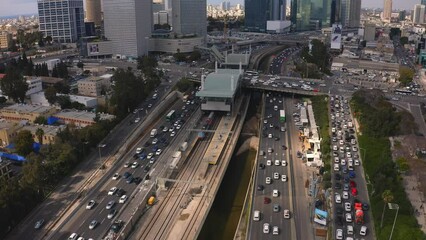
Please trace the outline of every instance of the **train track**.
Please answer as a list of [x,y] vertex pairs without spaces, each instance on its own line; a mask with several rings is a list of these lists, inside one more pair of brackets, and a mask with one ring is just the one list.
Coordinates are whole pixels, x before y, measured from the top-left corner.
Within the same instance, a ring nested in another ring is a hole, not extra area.
[[[181,207],[186,204],[185,201],[190,201],[189,199],[190,195],[185,195],[191,185],[190,181],[194,180],[199,167],[201,163],[202,154],[204,153],[208,146],[213,134],[209,134],[205,139],[197,142],[192,154],[188,156],[189,160],[182,168],[177,177],[177,179],[187,182],[181,184],[178,182],[172,185],[165,198],[152,208],[153,212],[153,216],[143,228],[142,232],[139,236],[139,239],[166,239],[168,232],[170,229],[170,224]],[[217,128],[219,122],[216,118],[212,126],[213,130]]]

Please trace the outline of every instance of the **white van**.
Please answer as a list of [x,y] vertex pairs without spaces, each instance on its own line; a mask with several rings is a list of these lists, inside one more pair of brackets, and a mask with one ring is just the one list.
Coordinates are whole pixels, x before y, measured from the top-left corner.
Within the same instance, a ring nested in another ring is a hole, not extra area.
[[276,111],[278,110],[278,106],[276,104],[274,107],[275,112]]
[[347,225],[347,235],[353,235],[353,226],[351,225]]
[[255,212],[254,210],[253,221],[260,221],[260,211],[256,210]]

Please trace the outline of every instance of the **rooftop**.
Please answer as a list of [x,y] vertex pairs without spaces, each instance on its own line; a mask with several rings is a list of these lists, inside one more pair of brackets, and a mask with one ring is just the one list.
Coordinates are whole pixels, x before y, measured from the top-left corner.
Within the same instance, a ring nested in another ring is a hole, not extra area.
[[[55,117],[69,119],[77,119],[81,121],[93,122],[95,117],[96,117],[96,114],[92,112],[83,111],[69,110],[66,110],[59,112],[54,115]],[[109,114],[105,114],[101,113],[100,116],[100,120],[110,120],[116,117],[114,116]]]
[[23,130],[27,130],[34,134],[36,133],[37,129],[42,129],[44,133],[44,135],[55,135],[61,130],[65,128],[65,125],[58,126],[54,126],[40,125],[36,124],[38,125],[25,125],[23,128]]
[[7,107],[4,107],[3,110],[8,111],[14,111],[20,113],[43,113],[50,110],[55,107],[42,106],[38,105],[20,104],[15,104]]
[[239,65],[241,62],[242,66],[247,66],[249,62],[250,56],[250,54],[249,53],[245,53],[239,54],[232,53],[230,54],[225,55],[225,65]]
[[207,75],[202,85],[202,89],[195,96],[202,97],[212,97],[231,98],[233,97],[238,86],[239,80],[243,73],[240,74],[240,70],[232,69],[217,69],[217,71]]

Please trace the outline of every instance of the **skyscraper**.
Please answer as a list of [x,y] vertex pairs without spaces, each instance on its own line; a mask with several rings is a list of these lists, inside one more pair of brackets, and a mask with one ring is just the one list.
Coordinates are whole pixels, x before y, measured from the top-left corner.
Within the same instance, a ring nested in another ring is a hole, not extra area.
[[425,5],[417,4],[414,6],[413,17],[413,23],[418,24],[422,24],[424,23],[425,15]]
[[86,21],[89,22],[95,22],[93,23],[97,26],[101,26],[102,21],[101,12],[101,0],[86,0]]
[[426,5],[426,0],[421,0],[421,4],[424,5]]
[[354,28],[358,28],[360,25],[361,5],[361,0],[350,0],[349,9],[349,15],[347,27]]
[[391,20],[392,8],[392,0],[384,0],[384,8],[382,16],[382,20],[386,21],[390,21]]
[[85,35],[84,15],[83,0],[37,0],[39,19],[39,29],[44,37],[51,36],[54,42],[67,43],[73,43]]
[[183,35],[194,34],[201,37],[205,37],[207,34],[207,5],[206,0],[172,0],[172,23],[173,31],[179,35]]
[[341,4],[341,0],[332,0],[331,4],[330,19],[330,25],[332,25],[334,23],[340,23],[341,21],[340,12]]
[[269,20],[285,20],[286,1],[280,0],[245,0],[245,29],[249,31],[262,32],[266,32],[266,22]]
[[114,55],[119,55],[129,57],[136,57],[147,54],[149,41],[149,37],[151,36],[152,26],[152,0],[103,0],[105,36],[111,43],[111,50]]

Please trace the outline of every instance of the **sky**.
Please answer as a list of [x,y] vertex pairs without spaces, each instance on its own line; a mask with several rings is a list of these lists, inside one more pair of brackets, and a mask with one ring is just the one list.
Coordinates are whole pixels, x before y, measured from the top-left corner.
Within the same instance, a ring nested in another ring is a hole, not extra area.
[[[32,14],[37,13],[37,0],[0,0],[1,7],[0,8],[0,16],[7,16],[28,14]],[[405,9],[412,10],[415,4],[420,3],[420,0],[393,0],[393,9]],[[362,7],[383,7],[383,0],[362,0]],[[239,3],[243,4],[245,0],[230,0],[232,6]],[[224,0],[207,0],[209,4],[218,4]]]

